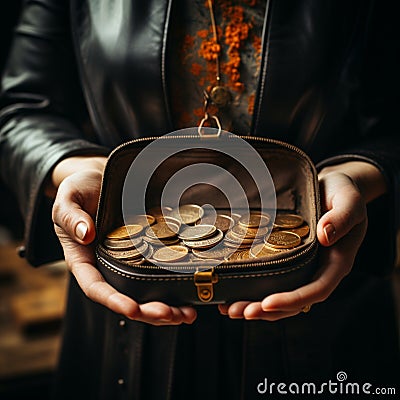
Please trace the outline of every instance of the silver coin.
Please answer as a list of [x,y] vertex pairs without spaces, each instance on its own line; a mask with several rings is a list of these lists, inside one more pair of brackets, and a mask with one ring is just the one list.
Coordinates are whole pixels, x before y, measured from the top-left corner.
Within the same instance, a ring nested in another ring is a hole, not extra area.
[[178,236],[180,239],[185,240],[197,240],[204,239],[211,236],[215,233],[217,228],[212,225],[200,224],[198,225],[192,226],[188,226],[182,229]]
[[188,247],[196,249],[207,248],[211,247],[217,244],[218,243],[223,239],[223,235],[222,231],[218,230],[217,230],[215,234],[212,237],[200,240],[184,240],[183,243]]

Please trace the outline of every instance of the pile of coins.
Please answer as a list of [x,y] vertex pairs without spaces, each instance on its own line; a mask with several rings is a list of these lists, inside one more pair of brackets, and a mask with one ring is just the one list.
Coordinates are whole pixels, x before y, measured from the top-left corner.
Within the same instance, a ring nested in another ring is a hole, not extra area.
[[163,209],[151,209],[147,215],[134,215],[126,219],[127,225],[121,226],[108,233],[102,245],[110,256],[126,263],[136,265],[145,261],[163,263],[189,262],[205,260],[215,260],[233,262],[250,262],[260,258],[267,258],[299,246],[304,238],[309,234],[309,227],[300,215],[285,213],[278,213],[273,224],[269,214],[265,212],[253,211],[242,215],[231,213],[206,214],[203,208],[195,204],[187,204],[175,209],[167,207]]

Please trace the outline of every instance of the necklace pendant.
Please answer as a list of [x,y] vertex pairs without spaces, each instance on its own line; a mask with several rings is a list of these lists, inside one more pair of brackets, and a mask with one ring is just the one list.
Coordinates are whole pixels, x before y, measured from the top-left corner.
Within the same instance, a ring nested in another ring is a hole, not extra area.
[[212,88],[210,95],[211,102],[220,108],[226,107],[230,102],[231,100],[231,94],[227,88],[223,86],[217,85]]

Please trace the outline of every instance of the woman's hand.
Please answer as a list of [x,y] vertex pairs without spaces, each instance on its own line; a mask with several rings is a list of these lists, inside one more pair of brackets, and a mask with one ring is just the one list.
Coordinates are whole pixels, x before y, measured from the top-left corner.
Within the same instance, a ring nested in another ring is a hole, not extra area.
[[53,220],[56,233],[62,245],[67,266],[88,298],[103,305],[109,309],[130,319],[144,322],[155,325],[177,325],[183,323],[191,324],[196,319],[196,311],[190,307],[172,307],[159,302],[152,302],[144,304],[139,304],[129,297],[120,293],[106,282],[95,266],[94,248],[91,244],[95,238],[95,230],[94,219],[98,204],[102,175],[106,159],[102,157],[71,157],[60,162],[53,171],[52,182],[47,191],[49,195],[55,195],[55,200],[53,208]]
[[367,225],[366,203],[370,201],[384,193],[386,189],[384,180],[379,170],[371,164],[362,162],[349,162],[344,164],[325,168],[319,176],[323,214],[317,225],[317,237],[322,247],[320,253],[321,266],[313,282],[290,292],[272,294],[259,302],[240,301],[229,305],[219,305],[220,312],[232,318],[261,319],[272,321],[295,315],[303,311],[307,311],[311,305],[326,300],[346,275],[350,273],[357,253],[366,233]]

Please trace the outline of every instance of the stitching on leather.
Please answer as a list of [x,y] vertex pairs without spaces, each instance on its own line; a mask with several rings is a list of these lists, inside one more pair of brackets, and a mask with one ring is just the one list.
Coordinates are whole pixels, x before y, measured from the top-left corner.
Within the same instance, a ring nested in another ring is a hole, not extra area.
[[[98,256],[97,257],[98,261],[105,267],[111,271],[117,274],[126,278],[134,280],[147,281],[184,281],[193,280],[193,277],[182,278],[184,277],[170,278],[154,278],[138,277],[129,275],[121,272],[113,268],[107,264]],[[281,275],[289,273],[295,271],[308,264],[309,263],[303,263],[288,270],[282,271],[270,272],[249,274],[245,274],[229,276],[218,275],[219,279],[223,280],[224,279],[233,279],[252,278]]]
[[121,272],[113,268],[105,263],[102,259],[97,256],[97,258],[102,265],[111,271],[117,274],[126,278],[134,280],[149,281],[178,281],[189,280],[193,280],[193,278],[189,277],[185,278],[181,277],[173,278],[153,278],[147,277],[149,278],[143,277],[138,277],[129,275]]

